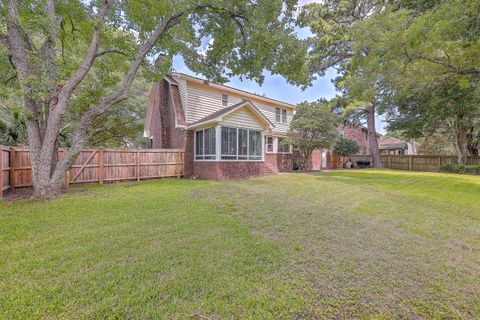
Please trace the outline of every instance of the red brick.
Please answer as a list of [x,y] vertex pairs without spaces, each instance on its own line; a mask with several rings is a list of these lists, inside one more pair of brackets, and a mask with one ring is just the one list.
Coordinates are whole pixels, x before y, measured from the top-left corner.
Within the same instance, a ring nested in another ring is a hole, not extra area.
[[195,176],[201,179],[213,179],[217,180],[236,179],[241,179],[261,176],[265,175],[265,167],[264,162],[242,161],[194,161],[194,176]]
[[266,173],[289,172],[293,170],[293,154],[285,154],[265,153],[265,161]]

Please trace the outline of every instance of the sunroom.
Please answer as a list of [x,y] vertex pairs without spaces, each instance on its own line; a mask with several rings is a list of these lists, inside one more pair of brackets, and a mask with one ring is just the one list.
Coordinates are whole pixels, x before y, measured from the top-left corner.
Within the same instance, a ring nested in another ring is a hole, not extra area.
[[270,132],[274,126],[250,101],[245,100],[237,104],[223,109],[213,113],[189,126],[188,129],[194,131],[194,161],[248,161],[255,162],[264,161],[264,134]]

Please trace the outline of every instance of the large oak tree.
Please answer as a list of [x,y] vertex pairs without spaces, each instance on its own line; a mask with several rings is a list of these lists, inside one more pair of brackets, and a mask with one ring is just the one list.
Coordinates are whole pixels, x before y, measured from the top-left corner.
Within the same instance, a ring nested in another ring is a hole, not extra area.
[[[353,45],[354,41],[353,30],[357,24],[368,19],[383,7],[385,1],[371,0],[348,1],[344,0],[327,0],[310,4],[303,8],[299,21],[300,26],[309,28],[314,35],[307,40],[309,44],[309,73],[323,76],[328,69],[335,68],[340,75],[338,80],[342,80],[346,77],[351,77],[359,74],[352,70],[352,60],[355,56]],[[344,98],[348,99],[357,110],[362,112],[367,121],[368,137],[374,167],[382,167],[380,157],[375,125],[375,117],[377,102],[375,94],[363,95],[359,96],[350,92],[345,92]],[[344,90],[341,81],[337,81],[337,88]]]
[[[243,75],[262,83],[264,70],[283,75],[292,83],[307,83],[304,61],[305,48],[295,37],[292,25],[296,2],[288,0],[261,0],[253,2],[248,0],[189,0],[173,1],[139,0],[134,1],[112,0],[84,1],[76,0],[7,0],[0,5],[0,64],[2,72],[12,76],[2,82],[0,94],[10,91],[18,91],[25,114],[32,167],[34,198],[51,198],[61,193],[65,174],[86,142],[94,121],[127,98],[134,79],[139,72],[148,72],[148,62],[159,52],[170,58],[178,54],[183,56],[188,67],[214,81],[224,81],[226,76]],[[67,111],[83,98],[81,116],[72,128],[71,147],[62,159],[57,159],[59,133]],[[169,69],[170,59],[166,59],[157,76]],[[89,90],[96,93],[92,96],[88,94]]]

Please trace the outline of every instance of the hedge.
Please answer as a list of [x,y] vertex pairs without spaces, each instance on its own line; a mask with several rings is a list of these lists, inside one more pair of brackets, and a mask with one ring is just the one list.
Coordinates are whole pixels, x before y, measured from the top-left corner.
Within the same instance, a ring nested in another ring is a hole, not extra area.
[[454,173],[463,174],[480,175],[480,165],[470,165],[450,164],[445,164],[440,167],[441,172]]

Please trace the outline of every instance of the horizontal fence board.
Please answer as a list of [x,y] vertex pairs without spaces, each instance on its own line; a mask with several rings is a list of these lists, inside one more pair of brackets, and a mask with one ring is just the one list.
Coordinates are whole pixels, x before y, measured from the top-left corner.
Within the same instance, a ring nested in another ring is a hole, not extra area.
[[[127,149],[85,149],[80,152],[67,174],[69,184],[96,183],[139,180],[173,177],[180,177],[184,175],[184,149],[143,149],[139,150]],[[30,159],[30,152],[28,148],[16,148],[0,146],[0,173],[1,191],[17,188],[32,186]],[[59,158],[62,158],[67,149],[59,149]]]

